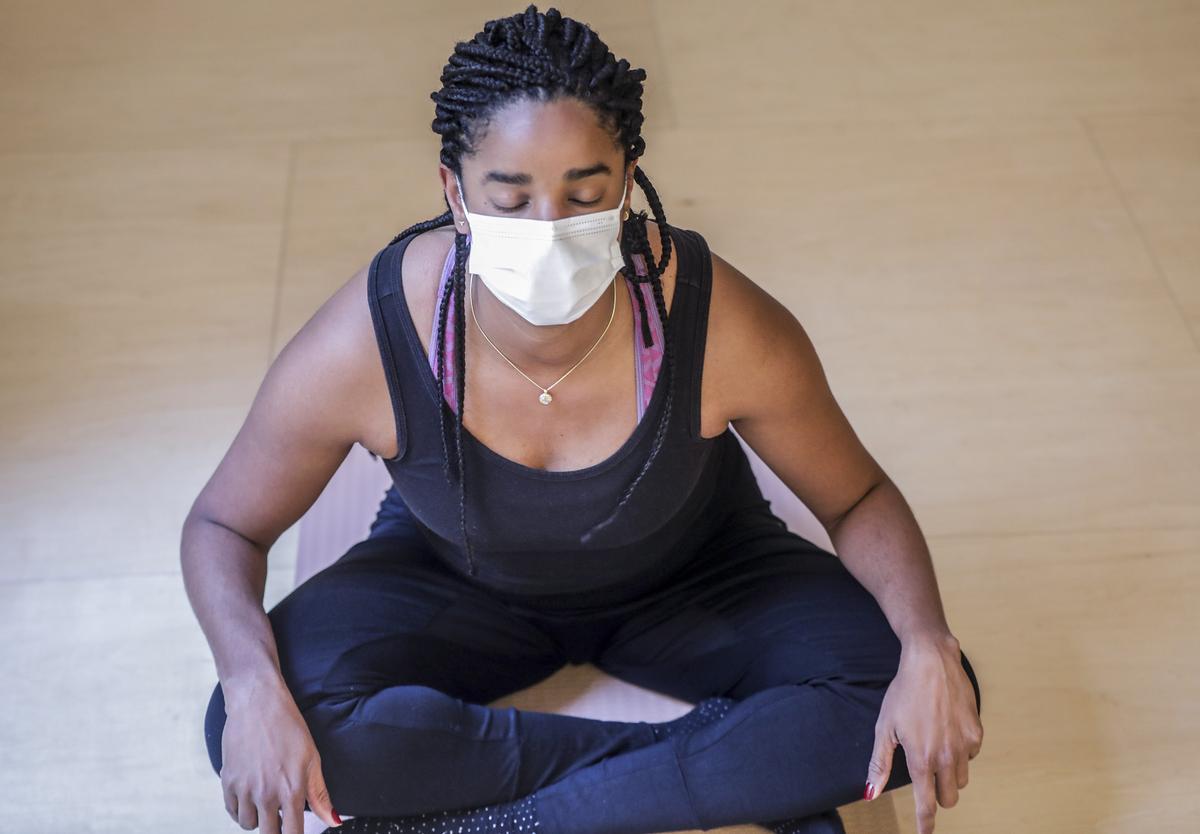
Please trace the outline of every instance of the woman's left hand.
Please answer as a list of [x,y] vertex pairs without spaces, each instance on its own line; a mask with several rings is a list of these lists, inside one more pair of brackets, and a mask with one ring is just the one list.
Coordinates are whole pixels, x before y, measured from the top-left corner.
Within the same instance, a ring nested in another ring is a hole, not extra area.
[[977,755],[981,747],[983,732],[973,688],[962,664],[957,639],[915,639],[903,644],[898,672],[886,691],[875,727],[875,743],[867,774],[869,798],[873,799],[881,793],[889,778],[896,744],[902,746],[914,791],[918,834],[932,834],[937,804],[949,808],[957,804],[959,791],[968,784],[968,760]]

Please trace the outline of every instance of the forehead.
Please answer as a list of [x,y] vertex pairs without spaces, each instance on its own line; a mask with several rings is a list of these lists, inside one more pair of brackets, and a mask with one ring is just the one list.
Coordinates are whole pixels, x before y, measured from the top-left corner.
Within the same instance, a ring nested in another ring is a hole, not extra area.
[[530,174],[533,182],[552,183],[560,181],[569,170],[590,168],[597,162],[605,162],[616,177],[621,175],[622,158],[613,137],[601,126],[595,112],[577,99],[565,98],[551,102],[519,101],[508,105],[494,113],[477,145],[477,154],[463,159],[463,169],[466,180],[479,184],[490,171]]

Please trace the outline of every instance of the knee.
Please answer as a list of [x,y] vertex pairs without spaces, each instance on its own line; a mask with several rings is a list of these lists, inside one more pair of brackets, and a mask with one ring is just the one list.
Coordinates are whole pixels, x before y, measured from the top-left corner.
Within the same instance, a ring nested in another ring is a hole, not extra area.
[[977,706],[977,711],[981,716],[981,692],[977,677],[975,672],[965,653],[960,650],[961,662],[973,688]]
[[222,764],[222,738],[226,717],[222,686],[218,683],[213,691],[209,701],[204,721],[204,733],[206,745],[211,765],[216,773],[220,775]]

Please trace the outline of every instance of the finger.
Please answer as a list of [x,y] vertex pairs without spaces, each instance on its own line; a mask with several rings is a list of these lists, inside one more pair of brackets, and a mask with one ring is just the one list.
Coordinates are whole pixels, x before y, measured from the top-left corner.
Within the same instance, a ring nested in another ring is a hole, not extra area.
[[889,779],[896,742],[890,728],[877,726],[874,745],[868,767],[864,798],[873,799],[881,794]]
[[258,805],[259,827],[261,834],[280,834],[280,824],[279,802],[272,800],[265,800]]
[[934,825],[934,818],[936,811],[936,793],[933,770],[923,765],[916,773],[911,773],[916,815],[918,834],[932,834]]
[[238,798],[236,792],[231,784],[223,784],[224,804],[227,812],[234,821],[238,821]]
[[320,765],[320,761],[318,758],[309,769],[308,774],[307,789],[305,798],[311,810],[329,827],[337,827],[341,825],[342,821],[333,808]]
[[245,830],[252,830],[258,827],[258,817],[256,805],[251,796],[247,793],[241,793],[238,798],[238,823]]
[[969,779],[969,756],[965,755],[960,755],[957,760],[956,769],[956,779],[957,785],[960,790],[967,786]]
[[948,760],[937,770],[936,779],[937,798],[940,805],[947,808],[953,807],[958,802],[957,765],[953,760]]
[[282,834],[304,834],[304,819],[303,815],[305,800],[304,796],[298,792],[294,792],[292,796],[284,805],[282,810],[283,814]]
[[983,729],[981,724],[977,722],[973,735],[968,736],[969,746],[969,753],[968,758],[973,759],[980,752],[983,736]]

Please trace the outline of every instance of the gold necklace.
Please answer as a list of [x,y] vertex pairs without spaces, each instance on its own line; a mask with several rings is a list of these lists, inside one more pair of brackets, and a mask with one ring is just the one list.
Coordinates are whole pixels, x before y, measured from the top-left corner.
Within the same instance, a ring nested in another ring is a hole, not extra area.
[[551,403],[553,398],[549,391],[580,365],[599,344],[608,330],[615,316],[616,302],[616,292],[617,280],[613,279],[613,304],[608,323],[596,342],[574,366],[548,387],[543,387],[527,375],[496,346],[483,330],[475,314],[473,303],[474,274],[471,274],[471,288],[467,292],[472,319],[474,320],[480,333],[503,359],[542,392],[538,398],[540,403],[547,406]]

